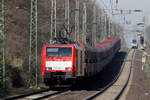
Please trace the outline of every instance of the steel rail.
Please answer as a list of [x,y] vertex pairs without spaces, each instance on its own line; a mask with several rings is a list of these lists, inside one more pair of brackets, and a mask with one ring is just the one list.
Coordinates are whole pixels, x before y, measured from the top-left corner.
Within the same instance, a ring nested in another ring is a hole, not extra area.
[[[50,94],[47,94],[43,96],[39,97],[35,99],[32,100],[39,100],[49,98],[53,96],[55,96],[56,98],[57,94],[58,96],[62,94],[64,94],[70,92],[69,90],[66,90],[62,91],[58,91],[54,93]],[[54,98],[54,97],[53,97],[53,98]]]
[[[126,61],[125,63],[124,61],[121,67],[120,71],[116,77],[115,77],[113,81],[103,88],[99,90],[99,91],[92,95],[86,98],[85,100],[92,100],[101,94],[115,83],[121,74],[125,65]],[[128,54],[126,55],[125,58],[126,60],[127,56],[129,54],[130,50],[128,50]]]
[[10,100],[17,99],[29,96],[37,94],[42,92],[46,92],[50,90],[51,89],[45,89],[37,91],[32,92],[34,91],[31,92],[19,95],[12,96],[4,98],[2,99],[6,100]]
[[[119,93],[115,98],[114,100],[119,100],[120,97],[124,91],[128,84],[131,74],[133,66],[134,61],[131,61],[131,65],[130,70],[128,77],[128,78],[125,84]],[[135,50],[134,50],[132,55],[132,59],[134,59],[135,54]]]
[[38,95],[39,93],[39,95],[43,93],[44,95],[44,92],[49,92],[47,91],[51,92],[50,91],[54,93],[49,93],[42,96],[36,97],[38,98],[34,98],[31,100],[38,100],[46,98],[51,96],[58,95],[62,93],[64,93],[68,91],[69,90],[56,91],[52,91],[49,89],[44,89],[42,90],[31,92],[25,94],[14,96],[7,97],[2,99],[6,100],[10,100],[23,99],[31,96]]

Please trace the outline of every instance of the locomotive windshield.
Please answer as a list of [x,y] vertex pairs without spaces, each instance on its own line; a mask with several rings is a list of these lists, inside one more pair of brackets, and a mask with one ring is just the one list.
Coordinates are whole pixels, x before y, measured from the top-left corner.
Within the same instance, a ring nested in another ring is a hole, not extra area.
[[70,47],[57,47],[59,48],[55,47],[47,47],[46,50],[46,56],[72,56],[72,48]]

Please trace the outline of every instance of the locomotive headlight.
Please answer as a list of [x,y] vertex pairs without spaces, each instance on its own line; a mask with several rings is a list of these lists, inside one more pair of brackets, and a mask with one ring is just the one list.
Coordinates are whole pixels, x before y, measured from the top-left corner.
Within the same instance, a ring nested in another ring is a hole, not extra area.
[[52,70],[52,68],[51,67],[47,67],[46,70]]
[[71,69],[71,67],[69,67],[65,69],[67,70],[65,71],[70,71]]

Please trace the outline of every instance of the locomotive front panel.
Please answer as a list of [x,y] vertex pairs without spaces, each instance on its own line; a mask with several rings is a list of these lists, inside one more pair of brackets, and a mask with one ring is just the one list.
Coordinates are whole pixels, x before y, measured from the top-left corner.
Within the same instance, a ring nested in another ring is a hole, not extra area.
[[46,70],[52,72],[58,72],[56,71],[63,72],[71,72],[72,70],[72,48],[70,47],[47,47],[46,50],[46,57],[47,59],[45,63]]
[[57,83],[58,80],[62,80],[63,82],[63,80],[72,79],[74,75],[73,70],[74,59],[73,55],[74,51],[74,46],[72,45],[46,45],[43,47],[42,54],[42,76],[44,79],[45,83],[53,82]]

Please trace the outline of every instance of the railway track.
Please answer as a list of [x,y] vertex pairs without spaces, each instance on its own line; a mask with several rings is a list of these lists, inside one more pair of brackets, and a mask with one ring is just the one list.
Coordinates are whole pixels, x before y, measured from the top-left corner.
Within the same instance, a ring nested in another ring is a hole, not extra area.
[[38,100],[46,98],[52,96],[54,96],[69,92],[69,90],[55,91],[53,91],[49,89],[46,89],[42,90],[34,92],[21,95],[9,97],[8,97],[3,100]]
[[[123,61],[125,62],[124,63],[122,67],[123,68],[118,75],[115,80],[103,89],[94,94],[93,94],[85,99],[88,100],[118,100],[122,94],[127,85],[130,78],[132,66],[133,65],[133,61],[135,53],[135,50],[131,50],[128,55],[127,59]],[[105,90],[107,91],[104,91]]]
[[[103,79],[99,80],[99,82],[97,84],[102,83],[102,84],[100,84],[100,87],[89,87],[91,86],[95,86],[97,85],[95,83],[94,85],[90,83],[90,85],[84,86],[84,85],[79,88],[75,89],[70,89],[62,91],[53,91],[49,89],[48,89],[34,93],[29,94],[16,97],[11,98],[7,98],[4,100],[67,100],[94,100],[92,99],[99,100],[107,100],[106,96],[112,98],[108,98],[108,100],[115,100],[119,98],[124,89],[128,82],[130,75],[131,71],[132,60],[133,56],[135,51],[130,51],[126,59],[127,60],[120,60],[120,62],[127,62],[125,63],[123,63],[122,66],[117,73],[117,75],[111,75],[113,76],[113,80],[105,83],[102,82]],[[125,64],[128,63],[128,67],[123,67],[127,65]],[[124,74],[129,75],[125,77],[124,78]],[[118,62],[118,60],[115,61]],[[114,71],[112,70],[111,70],[109,71]],[[103,84],[104,84],[104,86],[102,85]]]

